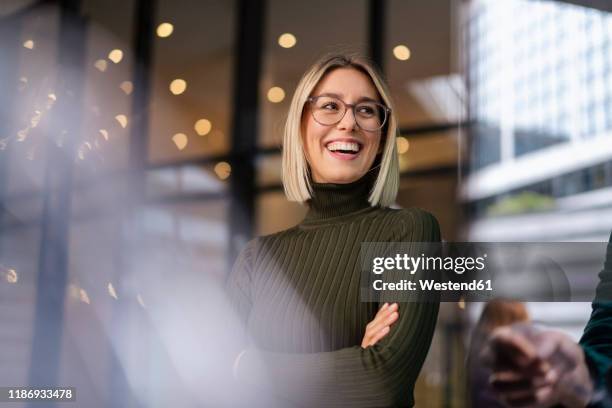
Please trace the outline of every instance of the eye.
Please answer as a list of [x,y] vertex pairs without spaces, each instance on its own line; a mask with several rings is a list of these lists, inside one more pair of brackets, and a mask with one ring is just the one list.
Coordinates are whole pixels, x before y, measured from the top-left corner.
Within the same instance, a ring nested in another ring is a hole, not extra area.
[[369,116],[372,116],[376,114],[376,110],[373,106],[365,105],[360,105],[357,107],[357,111],[360,115],[361,114]]
[[327,102],[322,105],[321,108],[327,110],[337,110],[338,108],[338,104],[334,102]]

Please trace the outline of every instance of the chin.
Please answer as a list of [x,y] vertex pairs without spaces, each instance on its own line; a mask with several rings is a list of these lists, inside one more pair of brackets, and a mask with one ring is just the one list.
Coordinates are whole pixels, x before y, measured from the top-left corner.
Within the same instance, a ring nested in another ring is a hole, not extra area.
[[333,174],[326,175],[325,179],[326,179],[328,183],[339,184],[346,184],[354,182],[360,179],[364,174],[358,174],[354,172],[337,172]]

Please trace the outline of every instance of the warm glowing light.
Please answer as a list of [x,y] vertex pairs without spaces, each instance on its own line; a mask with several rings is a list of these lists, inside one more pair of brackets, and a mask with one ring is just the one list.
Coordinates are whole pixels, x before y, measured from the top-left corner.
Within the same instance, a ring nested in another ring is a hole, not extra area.
[[188,141],[188,139],[186,135],[182,133],[176,133],[172,138],[173,141],[179,150],[183,150],[187,145]]
[[281,47],[285,48],[289,48],[294,47],[297,41],[296,38],[293,34],[289,33],[285,33],[281,35],[280,35],[278,39],[278,43]]
[[38,125],[42,117],[42,115],[41,111],[37,110],[36,109],[35,114],[30,120],[30,127],[32,128],[36,128]]
[[130,95],[132,93],[133,89],[133,85],[131,81],[125,81],[120,84],[120,88],[126,95]]
[[109,140],[109,136],[108,131],[104,129],[100,129],[99,132],[104,138],[107,142]]
[[25,129],[19,130],[17,133],[17,141],[19,142],[23,142],[27,137],[29,129],[27,128]]
[[123,114],[118,114],[120,115],[116,115],[115,118],[122,128],[126,128],[128,123],[128,121],[127,116]]
[[90,300],[86,290],[81,288],[79,291],[79,297],[81,301],[87,304],[90,304]]
[[109,295],[115,299],[118,299],[115,289],[112,284],[112,283],[109,282],[107,286],[108,291]]
[[397,149],[399,154],[405,154],[409,149],[409,142],[405,137],[401,136],[399,137],[398,137],[396,141],[397,145]]
[[50,93],[49,92],[48,97],[46,104],[46,108],[47,110],[51,109],[54,104],[57,100],[57,98],[55,94],[54,93]]
[[202,136],[206,135],[211,131],[212,125],[210,121],[206,119],[201,119],[197,121],[196,120],[195,127],[194,125],[195,130],[198,135]]
[[169,37],[172,33],[174,29],[173,25],[170,23],[165,22],[158,25],[157,30],[157,35],[162,38],[164,38]]
[[72,298],[74,300],[79,300],[80,296],[79,295],[79,289],[75,284],[71,283],[68,287],[68,293],[71,299]]
[[407,46],[403,45],[398,45],[393,48],[393,53],[396,59],[404,61],[407,60],[411,57],[411,52],[409,48]]
[[137,294],[137,300],[140,305],[144,308],[146,308],[145,304],[141,295],[139,294]]
[[19,78],[18,90],[22,90],[26,88],[28,83],[28,78],[24,76]]
[[216,174],[221,180],[225,180],[226,179],[230,176],[231,172],[231,167],[229,163],[225,162],[220,162],[215,165],[214,170]]
[[181,79],[174,79],[170,84],[169,88],[171,92],[175,95],[177,95],[181,94],[186,90],[187,86],[187,84],[185,80]]
[[6,275],[6,279],[8,283],[17,283],[18,279],[18,276],[15,270],[13,269],[8,269]]
[[108,59],[109,59],[116,64],[118,64],[123,58],[123,51],[119,49],[113,49],[108,55]]
[[270,102],[277,103],[281,102],[285,97],[285,93],[283,89],[279,87],[271,87],[267,93],[267,97]]
[[33,49],[35,44],[33,40],[28,40],[23,43],[23,46],[28,49]]
[[107,62],[104,60],[100,59],[96,61],[95,60],[94,67],[97,69],[101,72],[102,72],[106,71],[107,67]]
[[462,296],[457,304],[458,304],[458,307],[462,310],[466,309],[465,308],[465,301]]

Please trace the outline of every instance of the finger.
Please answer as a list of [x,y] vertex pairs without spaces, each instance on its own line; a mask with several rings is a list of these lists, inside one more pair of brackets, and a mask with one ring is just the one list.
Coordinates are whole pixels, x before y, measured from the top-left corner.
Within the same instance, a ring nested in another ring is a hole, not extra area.
[[372,337],[386,326],[389,326],[395,322],[400,315],[395,311],[399,308],[398,307],[397,303],[391,304],[385,303],[379,310],[374,318],[371,322],[366,325],[366,331],[363,338],[362,343],[362,347],[367,347],[371,342]]
[[368,346],[372,346],[374,345],[385,336],[390,332],[390,326],[385,326],[371,337]]
[[553,384],[557,380],[557,376],[555,370],[551,370],[545,375],[534,375],[530,373],[522,371],[522,372],[511,370],[506,371],[497,371],[492,374],[489,379],[491,384],[507,384],[521,382],[526,382],[530,384],[535,388]]
[[381,338],[389,332],[391,326],[383,326],[382,328],[376,331],[370,328],[366,332],[362,341],[362,347],[367,347],[374,344]]
[[395,322],[399,316],[398,312],[393,312],[390,314],[385,316],[380,318],[381,319],[376,319],[372,325],[366,329],[366,333],[368,333],[372,335],[378,332],[387,326],[391,326]]
[[514,366],[522,368],[526,367],[534,363],[538,358],[535,346],[523,335],[514,331],[509,327],[505,327],[500,329],[495,330],[490,339],[492,352],[494,356],[495,364]]
[[511,381],[507,381],[494,378],[490,379],[490,384],[492,388],[496,393],[505,394],[516,392],[522,393],[533,388],[531,381],[529,379],[522,377],[516,379]]
[[389,316],[393,314],[397,309],[397,304],[392,304],[385,308],[381,308],[374,318],[369,324],[370,327],[376,327],[376,332],[382,328],[381,324],[384,325],[384,322],[388,320]]

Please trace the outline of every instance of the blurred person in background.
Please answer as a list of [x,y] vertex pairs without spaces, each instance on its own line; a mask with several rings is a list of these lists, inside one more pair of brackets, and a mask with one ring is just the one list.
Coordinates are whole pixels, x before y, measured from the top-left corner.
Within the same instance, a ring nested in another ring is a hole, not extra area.
[[578,343],[563,333],[551,330],[541,331],[529,326],[506,326],[495,329],[487,341],[482,357],[483,361],[492,365],[493,373],[490,378],[491,385],[499,400],[509,407],[547,407],[554,406],[577,407],[612,407],[612,394],[610,378],[612,374],[612,285],[612,234],[607,247],[606,257],[603,270],[599,273],[600,281],[597,288],[596,298],[592,304],[592,314]]
[[360,250],[361,242],[439,242],[440,238],[438,222],[431,214],[419,209],[391,209],[398,191],[399,177],[398,154],[396,150],[397,124],[389,91],[381,76],[371,63],[358,56],[336,55],[320,59],[302,77],[293,96],[284,132],[282,176],[285,193],[289,200],[305,203],[309,209],[303,221],[290,229],[251,240],[242,251],[227,281],[227,293],[246,330],[247,344],[234,361],[234,374],[238,381],[275,398],[279,406],[409,407],[413,405],[413,388],[431,343],[439,307],[437,302],[420,302],[384,304],[360,302]]
[[479,354],[492,332],[497,328],[518,323],[525,323],[529,321],[529,315],[524,303],[515,301],[501,300],[496,300],[498,299],[487,302],[483,309],[478,322],[472,333],[472,337],[467,361],[468,375],[468,383],[471,406],[476,407],[503,407],[502,403],[498,401],[497,397],[489,387],[489,378],[491,370],[479,362]]

